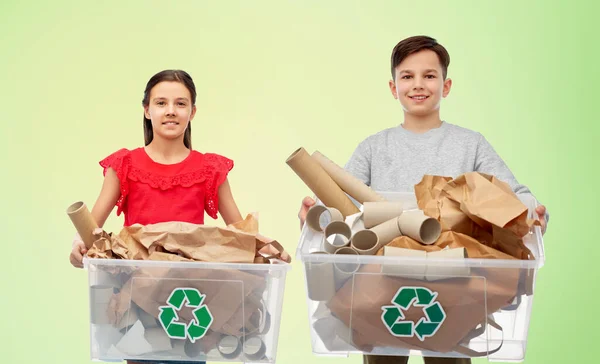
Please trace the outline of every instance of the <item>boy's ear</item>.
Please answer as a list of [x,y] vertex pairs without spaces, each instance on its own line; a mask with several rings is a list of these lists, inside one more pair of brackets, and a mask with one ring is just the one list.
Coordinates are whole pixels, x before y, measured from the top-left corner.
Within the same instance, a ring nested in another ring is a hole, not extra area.
[[452,84],[452,80],[449,78],[447,78],[444,82],[443,91],[443,95],[442,95],[445,99],[449,93],[451,89]]
[[389,83],[389,87],[392,94],[395,99],[398,99],[397,91],[396,86],[394,80],[390,80]]

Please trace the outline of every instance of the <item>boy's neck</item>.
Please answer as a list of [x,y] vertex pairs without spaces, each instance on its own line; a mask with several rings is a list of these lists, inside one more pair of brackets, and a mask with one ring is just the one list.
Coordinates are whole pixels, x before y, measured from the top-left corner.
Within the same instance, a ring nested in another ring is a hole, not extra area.
[[416,133],[424,133],[430,130],[438,128],[443,124],[439,116],[439,111],[430,115],[422,116],[418,116],[404,113],[404,121],[401,126],[406,130]]

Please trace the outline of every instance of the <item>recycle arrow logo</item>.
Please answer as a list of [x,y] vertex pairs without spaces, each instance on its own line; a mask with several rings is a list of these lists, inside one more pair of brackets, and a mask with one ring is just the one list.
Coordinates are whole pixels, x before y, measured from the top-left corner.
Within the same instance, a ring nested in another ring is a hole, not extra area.
[[[393,336],[400,337],[413,337],[416,335],[421,342],[427,337],[433,336],[439,329],[446,318],[446,314],[439,302],[435,301],[438,294],[424,287],[413,287],[407,286],[399,289],[394,297],[392,301],[393,305],[389,306],[382,306],[382,321],[388,330]],[[422,307],[425,317],[421,317],[416,324],[412,321],[406,321],[402,310],[407,310],[411,305],[417,307]]]
[[[213,317],[206,305],[202,305],[206,295],[201,294],[197,289],[191,288],[177,288],[172,291],[167,301],[167,306],[159,306],[159,320],[164,330],[170,338],[184,340],[188,337],[192,343],[204,336],[213,321]],[[194,318],[187,324],[178,322],[179,318],[177,314],[184,306],[194,308],[193,313]]]

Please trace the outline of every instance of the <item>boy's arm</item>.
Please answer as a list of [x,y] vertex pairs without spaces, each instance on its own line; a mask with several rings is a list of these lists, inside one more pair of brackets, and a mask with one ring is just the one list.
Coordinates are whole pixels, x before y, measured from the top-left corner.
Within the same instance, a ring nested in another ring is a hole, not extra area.
[[372,185],[371,184],[371,162],[372,154],[370,145],[367,143],[367,139],[359,144],[346,164],[344,168],[351,174],[363,182],[368,186]]
[[[525,194],[535,197],[527,186],[519,183],[513,174],[505,163],[496,152],[489,142],[480,133],[480,138],[478,143],[474,169],[474,171],[492,175],[501,180],[509,184],[513,191],[517,194]],[[544,214],[546,224],[549,219],[549,214],[546,210]]]

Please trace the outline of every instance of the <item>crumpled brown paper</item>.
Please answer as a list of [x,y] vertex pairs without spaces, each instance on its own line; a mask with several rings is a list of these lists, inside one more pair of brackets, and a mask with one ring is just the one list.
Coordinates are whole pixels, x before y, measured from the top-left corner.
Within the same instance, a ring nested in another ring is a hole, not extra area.
[[229,263],[268,263],[276,259],[282,259],[282,254],[286,254],[283,248],[277,241],[263,237],[258,234],[258,221],[252,213],[243,220],[224,228],[180,222],[165,222],[147,225],[136,224],[123,228],[118,236],[99,230],[96,235],[98,238],[86,255],[91,258],[143,260],[197,261]]
[[[451,249],[464,247],[469,258],[478,259],[503,259],[514,260],[516,258],[483,244],[475,239],[463,234],[452,231],[445,231],[440,236],[436,242],[430,245],[425,245],[406,236],[399,236],[385,246],[426,251],[430,252],[442,250],[447,247]],[[383,255],[384,250],[382,247],[375,255]]]
[[[105,271],[117,274],[127,269],[129,275],[118,293],[113,294],[107,306],[107,316],[113,326],[124,326],[132,317],[136,317],[137,310],[142,310],[157,319],[159,310],[174,289],[183,286],[197,289],[208,297],[206,303],[213,317],[212,331],[220,334],[235,335],[254,330],[256,313],[264,308],[260,300],[267,286],[264,277],[258,272],[230,269],[212,269],[191,267],[187,269],[153,266],[149,267],[106,267]],[[255,215],[249,214],[246,219],[222,228],[179,222],[167,222],[149,225],[135,225],[124,227],[118,235],[110,234],[98,228],[94,233],[97,239],[86,255],[91,258],[190,262],[195,261],[230,263],[273,263],[280,259],[286,260],[289,256],[278,242],[258,234],[258,221]],[[179,316],[188,321],[192,320],[191,312],[180,312]]]
[[[437,299],[446,311],[446,320],[435,335],[422,342],[415,337],[393,337],[383,324],[381,318],[383,306],[390,305],[394,292],[403,287],[423,286],[423,281],[404,277],[381,274],[381,267],[376,264],[365,264],[357,274],[342,287],[328,304],[333,314],[352,329],[352,344],[360,350],[368,352],[377,346],[395,347],[407,349],[466,352],[469,337],[477,325],[485,322],[488,314],[508,305],[518,293],[520,269],[492,268],[471,268],[471,276],[465,277],[460,276],[440,282],[426,282],[426,288],[438,293]],[[432,252],[447,248],[466,248],[469,258],[482,259],[517,259],[488,246],[466,235],[452,231],[445,231],[433,245],[425,245],[405,236],[394,239],[387,246]],[[417,322],[424,312],[420,310],[410,310],[405,313],[405,320]],[[376,255],[383,255],[383,248],[378,251]],[[474,357],[478,353],[470,352]]]
[[419,184],[415,185],[415,191],[418,206],[425,214],[439,220],[442,226],[442,231],[452,231],[464,234],[474,238],[493,248],[497,249],[518,259],[534,259],[532,253],[523,243],[522,239],[534,224],[540,224],[537,220],[527,219],[528,209],[513,192],[509,185],[492,176],[476,172],[470,172],[453,179],[449,177],[426,175]]
[[[196,288],[208,298],[205,303],[213,316],[212,330],[218,332],[231,335],[239,335],[242,329],[251,326],[250,321],[252,314],[261,308],[260,301],[255,298],[261,296],[266,287],[262,277],[243,271],[231,269],[173,269],[161,267],[145,267],[135,271],[123,286],[119,293],[113,295],[109,303],[107,312],[111,324],[116,325],[126,318],[137,306],[155,318],[159,317],[159,307],[164,305],[173,290],[184,285],[189,288]],[[191,312],[180,311],[179,316],[183,319],[189,321],[193,318]]]

